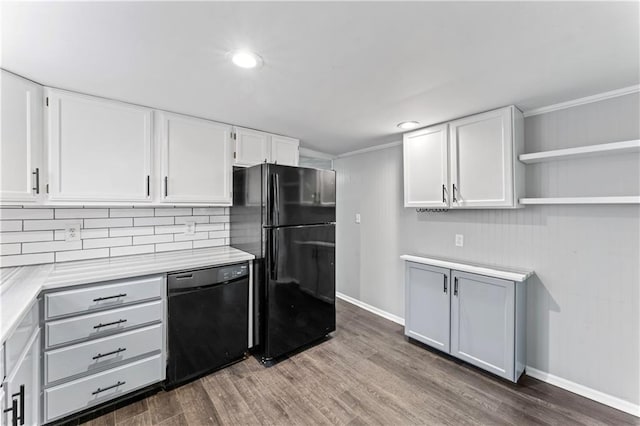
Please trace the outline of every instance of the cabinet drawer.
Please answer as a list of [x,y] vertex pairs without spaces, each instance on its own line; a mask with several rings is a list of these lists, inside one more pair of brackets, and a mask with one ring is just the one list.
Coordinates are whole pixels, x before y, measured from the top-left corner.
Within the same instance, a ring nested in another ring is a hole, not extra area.
[[68,415],[72,413],[110,400],[124,395],[131,391],[135,390],[162,380],[162,358],[160,354],[154,356],[70,382],[44,390],[44,412],[45,422]]
[[14,330],[6,341],[5,346],[6,355],[5,374],[8,375],[12,372],[19,358],[30,339],[34,331],[39,325],[39,305],[36,300],[27,311],[15,330]]
[[160,276],[144,277],[139,279],[116,282],[103,285],[95,286],[52,293],[45,295],[45,314],[47,319],[75,313],[80,313],[117,306],[134,302],[162,297],[164,276]]
[[146,324],[161,320],[163,316],[163,304],[161,300],[137,305],[116,309],[65,319],[50,322],[46,324],[46,346],[49,347],[90,338],[102,337],[137,326]]
[[45,352],[45,380],[46,384],[84,373],[98,371],[148,353],[162,350],[163,334],[162,323],[151,326],[98,339],[51,351]]

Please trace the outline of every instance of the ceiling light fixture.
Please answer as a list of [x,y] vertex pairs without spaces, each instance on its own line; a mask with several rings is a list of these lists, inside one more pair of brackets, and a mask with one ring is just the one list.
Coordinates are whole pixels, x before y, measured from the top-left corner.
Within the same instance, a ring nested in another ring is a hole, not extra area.
[[252,52],[244,50],[235,50],[237,51],[230,52],[231,60],[235,65],[242,68],[249,69],[255,68],[261,66],[263,63],[262,58],[258,55]]
[[398,128],[407,130],[408,129],[413,129],[419,126],[420,123],[417,121],[404,121],[406,122],[401,122],[397,124],[397,126]]

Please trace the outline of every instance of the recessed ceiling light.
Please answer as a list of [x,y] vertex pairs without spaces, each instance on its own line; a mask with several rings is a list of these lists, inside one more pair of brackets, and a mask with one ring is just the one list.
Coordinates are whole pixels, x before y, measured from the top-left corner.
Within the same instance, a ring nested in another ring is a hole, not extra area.
[[230,53],[231,59],[234,64],[239,67],[248,69],[255,68],[261,66],[263,62],[260,56],[252,52],[244,50],[238,50]]
[[415,121],[406,121],[398,124],[397,127],[403,129],[413,129],[419,126],[419,122]]

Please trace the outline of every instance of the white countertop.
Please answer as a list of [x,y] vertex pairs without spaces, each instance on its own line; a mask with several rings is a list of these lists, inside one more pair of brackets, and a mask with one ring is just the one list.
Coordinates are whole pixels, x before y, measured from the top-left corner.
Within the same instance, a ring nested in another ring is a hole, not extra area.
[[76,285],[161,273],[246,261],[255,258],[250,254],[227,246],[198,249],[101,259],[5,268],[0,268],[0,343],[6,339],[18,324],[24,314],[41,291]]
[[451,259],[430,256],[414,255],[407,254],[400,256],[402,260],[408,261],[461,271],[518,282],[523,282],[533,275],[535,271],[520,269],[483,265],[475,263]]

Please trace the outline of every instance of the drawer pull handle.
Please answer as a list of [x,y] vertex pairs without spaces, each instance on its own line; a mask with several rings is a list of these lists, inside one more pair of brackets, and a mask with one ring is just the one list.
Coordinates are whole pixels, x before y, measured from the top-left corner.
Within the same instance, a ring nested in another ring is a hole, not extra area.
[[126,351],[126,348],[117,348],[119,349],[103,354],[99,353],[95,356],[91,358],[94,360],[96,360],[103,357],[120,353],[121,352]]
[[125,319],[119,319],[119,320],[112,322],[103,324],[101,323],[93,327],[95,329],[97,329],[108,326],[115,325],[127,322],[127,320]]
[[118,381],[116,384],[109,386],[105,388],[98,388],[96,391],[92,392],[92,395],[96,395],[100,393],[117,387],[125,384],[127,382],[123,381]]
[[122,293],[112,296],[104,297],[100,297],[93,299],[93,302],[97,302],[111,299],[123,297],[126,297],[127,295],[126,293]]

